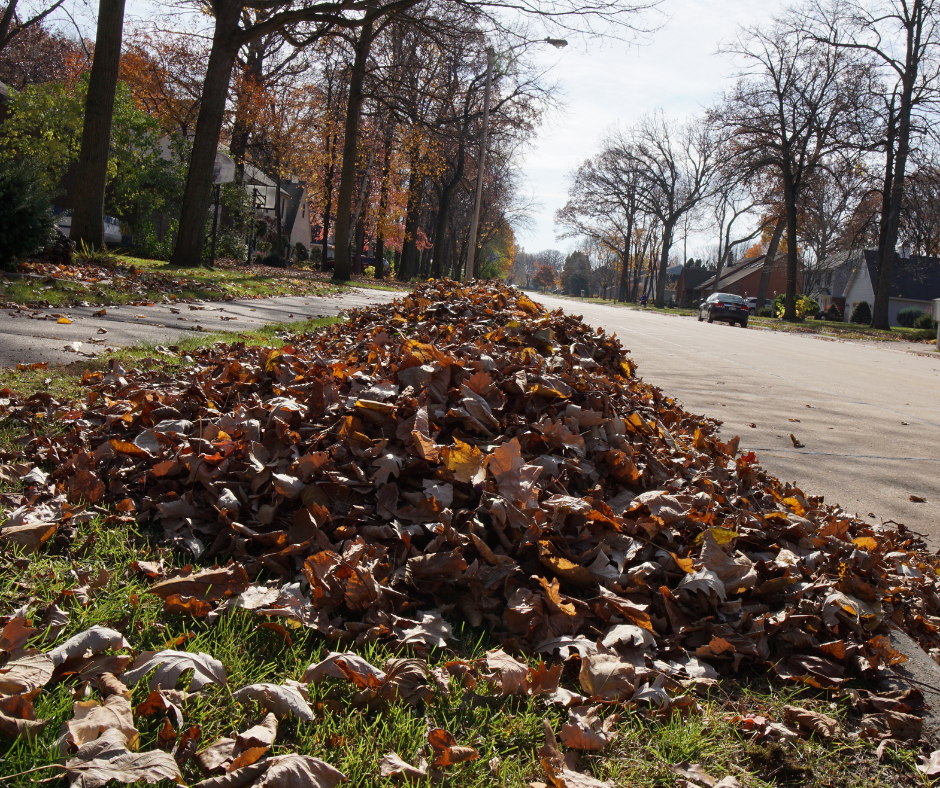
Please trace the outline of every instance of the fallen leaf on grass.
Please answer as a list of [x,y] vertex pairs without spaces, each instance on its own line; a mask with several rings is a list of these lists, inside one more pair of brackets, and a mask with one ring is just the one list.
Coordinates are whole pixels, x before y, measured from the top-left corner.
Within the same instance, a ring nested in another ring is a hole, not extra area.
[[579,678],[582,689],[592,698],[607,701],[619,700],[630,697],[634,691],[633,677],[635,672],[634,666],[615,655],[599,653],[586,656],[582,660]]
[[384,755],[379,763],[380,776],[384,778],[397,778],[405,782],[415,780],[425,780],[429,777],[426,763],[421,759],[418,766],[413,766],[406,762],[395,752],[391,752]]
[[826,739],[831,738],[836,735],[839,729],[838,721],[832,718],[810,710],[788,705],[784,707],[786,721],[800,726]]
[[430,731],[427,735],[427,739],[433,750],[432,766],[438,768],[445,767],[468,761],[479,759],[479,752],[471,747],[459,745],[455,737],[445,729],[437,728]]
[[131,669],[124,674],[124,681],[129,685],[135,684],[152,670],[156,669],[149,683],[149,689],[174,689],[182,673],[189,669],[193,669],[193,674],[188,687],[188,692],[194,692],[211,683],[226,686],[226,677],[223,664],[210,655],[200,652],[194,653],[165,650],[158,652],[143,652],[137,659]]
[[49,657],[57,667],[70,660],[85,656],[89,652],[94,655],[109,650],[130,649],[131,645],[127,642],[122,633],[110,628],[96,625],[68,639],[62,644],[48,653]]
[[935,750],[928,756],[921,755],[920,757],[923,762],[916,766],[917,770],[929,777],[940,775],[940,750]]
[[30,637],[37,633],[39,630],[26,625],[26,617],[16,616],[5,625],[0,633],[0,651],[4,651],[9,652],[24,646]]
[[612,782],[600,781],[590,776],[569,768],[558,747],[558,743],[548,719],[543,719],[544,744],[538,753],[542,767],[551,784],[557,788],[615,788]]
[[280,717],[292,715],[303,721],[310,722],[314,721],[314,715],[305,698],[297,687],[286,685],[279,685],[267,683],[258,683],[246,686],[233,693],[232,697],[240,702],[255,701],[264,708]]
[[207,569],[193,574],[174,577],[159,582],[150,587],[149,592],[166,600],[170,597],[193,597],[206,602],[216,601],[227,596],[238,595],[247,590],[251,583],[242,564],[234,564],[228,567]]
[[0,693],[12,695],[32,692],[44,686],[52,677],[55,664],[49,655],[33,651],[9,661],[0,668]]
[[141,781],[151,784],[167,779],[181,784],[182,777],[175,759],[168,753],[160,751],[137,753],[129,751],[127,740],[119,730],[111,728],[104,731],[100,737],[80,747],[74,755],[65,765],[65,774],[73,788],[99,788],[112,780],[127,784]]
[[601,750],[613,741],[616,735],[613,728],[617,720],[617,715],[611,715],[603,721],[597,713],[599,706],[589,707],[582,706],[569,708],[569,720],[562,728],[560,734],[561,742],[569,747],[582,750]]
[[97,738],[101,733],[112,729],[120,731],[130,748],[136,749],[138,732],[133,722],[133,711],[128,699],[120,695],[111,695],[100,705],[96,699],[77,701],[73,704],[73,718],[67,722],[68,737],[71,743],[80,746]]
[[313,757],[294,754],[289,754],[262,760],[228,774],[207,779],[194,784],[192,788],[333,788],[347,778],[343,773],[321,760]]

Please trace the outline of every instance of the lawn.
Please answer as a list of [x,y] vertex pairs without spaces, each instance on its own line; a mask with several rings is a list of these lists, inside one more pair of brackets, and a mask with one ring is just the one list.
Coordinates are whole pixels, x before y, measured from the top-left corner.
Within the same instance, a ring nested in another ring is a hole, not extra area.
[[365,277],[355,277],[352,281],[336,283],[320,272],[303,268],[280,269],[263,266],[245,266],[232,261],[220,260],[214,269],[176,267],[166,262],[118,254],[93,253],[85,259],[75,254],[72,265],[64,266],[28,261],[21,264],[19,275],[0,275],[0,307],[24,306],[28,307],[170,303],[193,301],[215,301],[282,296],[324,296],[345,292],[349,286],[393,290],[403,287],[396,282],[381,282]]

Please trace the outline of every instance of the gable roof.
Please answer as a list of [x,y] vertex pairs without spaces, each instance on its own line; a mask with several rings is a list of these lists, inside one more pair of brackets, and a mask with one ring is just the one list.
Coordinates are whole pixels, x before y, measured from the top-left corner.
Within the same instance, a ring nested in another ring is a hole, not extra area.
[[[739,264],[723,268],[721,277],[719,281],[717,290],[723,290],[728,286],[737,282],[763,267],[766,255],[762,255],[754,258],[746,259]],[[694,289],[711,289],[715,283],[716,275],[713,275]],[[786,258],[778,254],[774,265],[779,265]]]
[[[895,253],[889,297],[922,300],[931,300],[940,298],[940,258],[920,256],[902,257]],[[873,291],[877,289],[877,250],[864,250],[864,256]]]
[[692,268],[684,267],[680,275],[685,290],[691,290],[698,287],[700,283],[713,276],[713,271],[702,268]]

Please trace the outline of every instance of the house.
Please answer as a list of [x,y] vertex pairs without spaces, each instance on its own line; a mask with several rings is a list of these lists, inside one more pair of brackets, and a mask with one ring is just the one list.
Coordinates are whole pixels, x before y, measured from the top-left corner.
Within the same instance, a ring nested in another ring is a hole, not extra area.
[[[932,301],[940,297],[940,257],[902,256],[896,252],[890,288],[888,309],[889,325],[898,326],[897,316],[902,309],[917,308],[928,312],[932,311]],[[873,307],[877,278],[877,250],[865,250],[855,261],[844,291],[846,316],[850,316],[856,304],[864,300]]]
[[303,244],[309,252],[311,248],[312,238],[309,216],[309,203],[306,184],[293,177],[281,180],[279,189],[276,181],[254,165],[246,163],[244,173],[244,186],[251,196],[257,216],[276,220],[277,199],[280,198],[280,207],[282,230],[289,240],[291,250],[299,243]]
[[[727,264],[723,269],[716,286],[716,274],[711,271],[709,277],[692,289],[694,303],[703,300],[712,292],[720,292],[734,294],[744,297],[757,296],[766,255],[762,255],[758,257],[741,259]],[[773,299],[777,293],[785,292],[787,277],[787,260],[785,254],[778,254],[771,267],[767,290],[767,299]]]
[[858,250],[840,250],[830,255],[819,264],[818,268],[811,277],[813,283],[807,294],[814,298],[820,306],[821,310],[826,311],[833,303],[843,314],[845,307],[845,289],[858,262],[859,254]]
[[695,293],[695,289],[708,279],[714,277],[714,271],[703,268],[691,268],[687,266],[682,269],[679,275],[675,288],[677,305],[682,306],[691,306],[696,302]]

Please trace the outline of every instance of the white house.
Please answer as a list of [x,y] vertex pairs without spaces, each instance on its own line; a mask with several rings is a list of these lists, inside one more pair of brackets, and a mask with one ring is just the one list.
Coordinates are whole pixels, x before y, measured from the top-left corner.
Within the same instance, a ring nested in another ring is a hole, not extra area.
[[[905,308],[917,308],[931,313],[933,299],[940,298],[940,259],[920,256],[900,256],[896,253],[892,275],[889,303],[889,322],[891,326],[898,326],[897,314]],[[877,250],[865,250],[856,260],[844,290],[846,319],[850,317],[856,304],[865,301],[873,307],[876,284]]]

